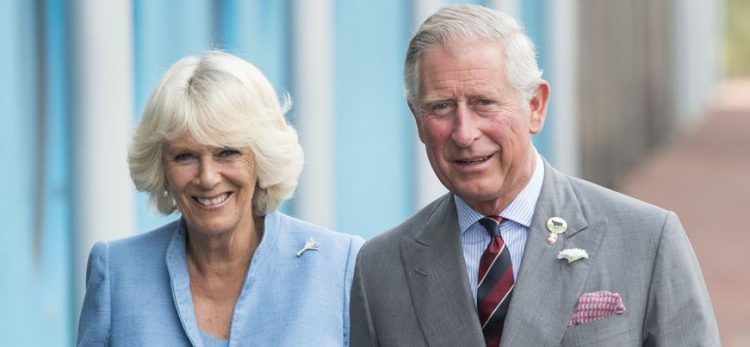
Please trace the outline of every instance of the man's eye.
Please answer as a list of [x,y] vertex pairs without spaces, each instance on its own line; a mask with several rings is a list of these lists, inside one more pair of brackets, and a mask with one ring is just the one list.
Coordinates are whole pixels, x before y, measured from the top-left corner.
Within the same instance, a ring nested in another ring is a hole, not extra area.
[[479,107],[484,107],[491,106],[495,105],[495,102],[493,100],[487,99],[480,99],[475,102],[475,105]]
[[437,102],[429,105],[428,110],[430,114],[439,116],[443,116],[448,115],[453,111],[454,107],[453,108],[453,103],[449,102]]
[[488,99],[481,99],[474,101],[472,107],[473,107],[475,111],[482,112],[486,112],[495,111],[498,109],[498,105],[494,100]]

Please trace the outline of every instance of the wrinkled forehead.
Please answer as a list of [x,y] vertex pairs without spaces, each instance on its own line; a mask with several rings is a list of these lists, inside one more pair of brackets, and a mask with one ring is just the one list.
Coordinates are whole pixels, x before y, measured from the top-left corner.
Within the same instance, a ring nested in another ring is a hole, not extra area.
[[467,86],[478,84],[496,85],[501,88],[506,82],[505,60],[502,55],[502,51],[497,43],[481,41],[473,42],[459,42],[442,46],[433,47],[420,58],[418,66],[420,71],[417,83],[420,98],[424,95],[426,85],[449,87],[457,84]]
[[497,57],[494,63],[502,66],[505,62],[505,56],[504,52],[505,40],[501,41],[481,38],[471,39],[456,37],[451,37],[436,43],[425,48],[417,58],[415,68],[420,76],[425,61],[437,55],[442,55],[454,58],[472,59],[476,52],[488,52],[492,55]]

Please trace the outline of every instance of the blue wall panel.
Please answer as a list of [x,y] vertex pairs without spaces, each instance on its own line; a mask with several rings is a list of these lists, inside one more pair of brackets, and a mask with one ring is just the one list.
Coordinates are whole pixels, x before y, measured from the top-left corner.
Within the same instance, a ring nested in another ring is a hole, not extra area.
[[[552,68],[549,57],[550,52],[547,41],[549,36],[549,25],[550,17],[548,11],[547,0],[523,0],[521,7],[521,20],[529,36],[535,44],[537,51],[538,64],[544,72],[543,78],[552,83],[550,79],[552,75]],[[544,129],[541,133],[534,136],[533,141],[538,151],[554,164],[554,160],[552,148],[552,139],[554,123],[554,110],[549,108],[547,114]],[[552,92],[554,92],[554,85],[552,85]]]
[[471,4],[486,5],[486,1],[482,0],[448,0],[444,2],[447,4],[445,5],[464,4],[466,3]]
[[[290,30],[292,26],[290,0],[257,0],[253,1],[233,0],[223,0],[218,3],[215,19],[218,35],[218,47],[246,59],[260,69],[273,85],[279,97],[292,92],[291,79],[292,67],[291,44],[292,40]],[[293,213],[293,200],[283,202],[279,209],[286,213]],[[287,115],[288,119],[293,118]]]
[[[159,79],[174,62],[187,55],[199,54],[213,47],[213,14],[214,8],[210,0],[170,0],[156,1],[134,0],[134,7],[135,99],[134,127],[139,119],[146,101]],[[138,220],[137,225],[138,232],[148,231],[178,217],[174,215],[164,217],[158,214],[153,208],[147,207],[147,194],[138,193],[136,208]]]
[[266,76],[280,94],[290,90],[291,78],[291,58],[290,51],[291,39],[290,34],[291,20],[289,0],[276,1],[272,0],[246,1],[237,0],[221,0],[216,19],[219,31],[218,35],[220,47],[249,61],[258,67]]
[[72,316],[70,304],[70,255],[69,192],[66,184],[68,169],[66,110],[64,81],[65,61],[65,26],[62,1],[48,1],[39,3],[17,0],[0,2],[0,77],[0,104],[4,112],[0,118],[0,152],[4,167],[0,171],[0,180],[7,183],[3,191],[7,198],[0,200],[0,302],[0,346],[66,346],[72,343]]
[[0,220],[2,224],[0,235],[0,265],[0,279],[3,283],[0,287],[0,345],[19,345],[28,342],[23,335],[33,323],[34,314],[38,312],[35,304],[31,299],[36,275],[32,257],[33,251],[32,241],[34,194],[34,155],[35,151],[33,95],[34,69],[33,41],[34,35],[32,17],[33,9],[26,1],[2,1],[0,6],[0,50],[0,104],[4,110],[0,117],[0,150],[2,154],[2,167],[0,178],[4,182],[13,183],[5,185],[3,192],[7,198],[0,200]]
[[409,3],[395,0],[377,1],[348,1],[340,0],[335,2],[335,173],[336,228],[343,232],[359,234],[368,237],[395,225],[414,211],[413,156],[416,132],[403,95],[402,76],[402,63],[409,36],[410,24]]
[[44,217],[44,253],[43,273],[45,294],[41,297],[45,302],[46,309],[42,318],[45,328],[47,341],[46,345],[63,345],[67,341],[73,342],[76,323],[72,318],[77,316],[78,307],[73,307],[72,274],[72,235],[70,173],[69,116],[68,93],[69,88],[68,63],[68,17],[66,0],[47,0],[47,7],[45,11],[46,33],[47,107],[48,127],[46,149],[47,157],[44,200],[46,205]]

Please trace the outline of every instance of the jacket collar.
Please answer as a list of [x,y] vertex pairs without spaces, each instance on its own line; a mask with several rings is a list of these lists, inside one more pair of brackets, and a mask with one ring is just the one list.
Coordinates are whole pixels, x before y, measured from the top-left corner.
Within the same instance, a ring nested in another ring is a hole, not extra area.
[[455,203],[452,195],[448,194],[439,199],[433,213],[427,218],[422,227],[413,238],[405,238],[401,243],[401,255],[406,271],[406,276],[418,322],[429,345],[480,345],[484,344],[471,291],[469,287],[458,231]]
[[[180,321],[185,332],[193,346],[202,347],[203,342],[196,318],[190,285],[190,279],[187,267],[186,246],[186,229],[185,222],[182,218],[174,223],[175,229],[171,240],[167,248],[165,259],[172,290],[173,299]],[[254,254],[246,274],[242,292],[236,302],[232,319],[229,343],[230,347],[241,345],[245,340],[246,326],[252,323],[249,316],[250,306],[257,303],[249,303],[241,300],[244,293],[249,292],[256,282],[255,272],[262,268],[264,260],[272,256],[276,248],[278,236],[282,231],[280,212],[274,212],[266,215],[264,219],[264,233],[261,241]]]
[[180,218],[178,222],[174,223],[175,228],[172,239],[169,244],[167,249],[165,258],[171,284],[173,299],[180,321],[185,332],[192,345],[198,347],[202,347],[203,343],[196,319],[190,286],[190,280],[187,267],[186,248],[186,229],[184,219]]
[[[521,266],[505,325],[502,346],[523,345],[554,346],[559,345],[573,311],[577,299],[583,288],[604,235],[606,220],[587,220],[569,178],[544,161],[545,173],[541,191],[532,220]],[[401,254],[414,308],[422,331],[429,345],[459,344],[464,345],[483,345],[484,343],[468,281],[458,231],[457,213],[453,196],[448,193],[437,201],[432,213],[413,237],[404,238],[401,243]],[[569,227],[556,244],[548,246],[546,239],[548,232],[546,224],[550,217],[561,217],[567,221]],[[590,259],[569,264],[556,258],[561,250],[573,247],[587,249]]]
[[[545,177],[530,229],[512,299],[505,322],[502,346],[526,345],[547,346],[559,345],[571,316],[579,295],[582,291],[604,234],[606,220],[586,220],[581,204],[569,178],[555,169],[545,161]],[[546,244],[546,238],[549,232],[546,226],[547,220],[552,217],[559,217],[567,221],[568,226],[566,231],[554,245]],[[584,248],[589,254],[590,258],[570,264],[557,258],[557,254],[565,248]]]

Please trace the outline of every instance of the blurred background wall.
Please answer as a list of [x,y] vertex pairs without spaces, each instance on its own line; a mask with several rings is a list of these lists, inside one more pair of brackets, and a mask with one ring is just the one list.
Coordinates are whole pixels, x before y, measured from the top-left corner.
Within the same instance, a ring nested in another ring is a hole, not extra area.
[[[7,197],[0,199],[0,346],[69,346],[73,344],[88,251],[94,242],[147,231],[178,216],[159,216],[146,206],[146,197],[134,191],[127,172],[126,151],[129,138],[152,87],[167,68],[181,57],[214,48],[230,51],[259,66],[280,93],[289,93],[295,105],[287,117],[298,128],[307,160],[295,198],[281,206],[285,212],[340,231],[370,237],[400,222],[426,203],[445,192],[426,161],[403,96],[401,63],[410,36],[422,20],[441,6],[460,1],[422,0],[327,0],[305,1],[279,0],[1,0],[0,5],[0,179]],[[710,103],[715,82],[723,76],[725,67],[741,72],[745,63],[724,64],[724,42],[748,55],[747,47],[725,38],[725,4],[720,1],[680,0],[633,1],[517,0],[479,0],[473,2],[505,10],[520,19],[538,47],[539,60],[552,87],[552,98],[545,129],[534,141],[540,152],[563,171],[611,186],[655,148],[698,121]]]

